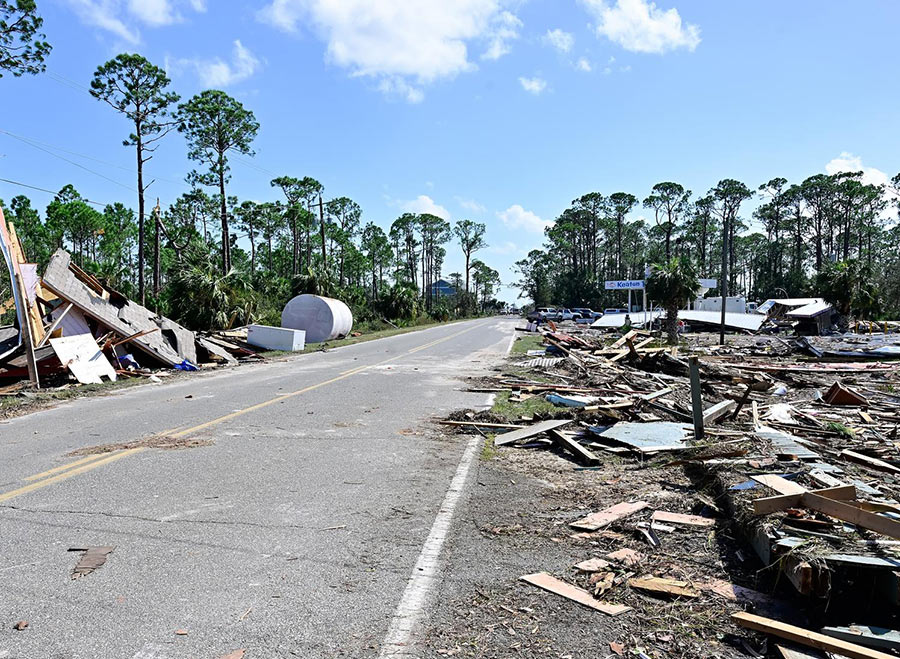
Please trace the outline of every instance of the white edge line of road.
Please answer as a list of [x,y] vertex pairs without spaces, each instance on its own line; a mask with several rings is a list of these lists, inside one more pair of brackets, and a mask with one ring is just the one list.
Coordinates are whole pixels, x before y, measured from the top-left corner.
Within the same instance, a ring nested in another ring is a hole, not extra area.
[[[482,437],[473,437],[467,444],[452,480],[427,538],[424,544],[390,624],[379,654],[379,658],[414,656],[414,648],[410,646],[413,634],[423,615],[431,590],[438,581],[437,572],[440,556],[451,527],[456,508],[461,498],[470,472],[481,445]],[[504,354],[509,355],[516,339],[514,330]],[[486,400],[486,407],[493,407],[495,394],[490,394]]]

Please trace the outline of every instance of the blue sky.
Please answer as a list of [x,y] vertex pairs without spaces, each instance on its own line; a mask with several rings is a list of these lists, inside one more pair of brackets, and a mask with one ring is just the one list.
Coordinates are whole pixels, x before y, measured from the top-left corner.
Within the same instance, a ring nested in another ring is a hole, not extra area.
[[[47,36],[54,48],[43,76],[0,79],[3,96],[0,130],[44,143],[51,152],[91,169],[94,173],[0,133],[0,176],[55,191],[70,182],[89,200],[135,204],[132,149],[120,146],[129,131],[125,120],[86,92],[94,69],[120,51],[137,51],[169,71],[175,90],[186,98],[208,87],[223,88],[253,110],[261,124],[255,157],[234,162],[229,194],[260,200],[278,198],[268,181],[276,175],[314,176],[325,184],[326,196],[349,196],[362,204],[364,217],[386,227],[404,210],[436,212],[452,220],[468,218],[487,223],[490,247],[478,256],[500,271],[505,284],[515,281],[510,265],[542,242],[542,228],[582,193],[628,191],[643,199],[656,182],[673,179],[700,194],[726,176],[742,180],[753,188],[777,175],[796,181],[817,172],[864,168],[869,180],[880,182],[899,171],[895,46],[900,4],[892,0],[696,1],[692,0],[466,0],[38,0]],[[186,190],[183,178],[190,169],[182,136],[171,134],[146,169],[164,206]],[[462,268],[458,248],[450,245],[445,274]],[[8,199],[24,190],[0,182],[0,197]],[[30,191],[34,203],[43,209],[52,195]],[[518,291],[505,289],[501,297],[513,301]]]

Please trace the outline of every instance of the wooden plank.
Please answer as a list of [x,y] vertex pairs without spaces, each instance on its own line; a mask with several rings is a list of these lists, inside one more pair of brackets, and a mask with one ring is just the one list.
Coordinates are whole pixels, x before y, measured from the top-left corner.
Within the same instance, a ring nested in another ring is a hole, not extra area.
[[891,655],[809,630],[745,612],[732,613],[732,620],[739,626],[783,638],[810,647],[839,654],[850,659],[895,659]]
[[704,424],[711,424],[733,412],[737,405],[736,401],[729,399],[711,406],[703,412],[703,420]]
[[628,340],[632,339],[638,335],[638,332],[635,330],[631,330],[628,332],[612,344],[609,348],[614,349],[618,349],[622,347]]
[[[803,497],[811,492],[805,491],[800,493],[781,495],[753,500],[754,510],[755,515],[763,515],[805,505]],[[843,485],[837,487],[814,491],[815,493],[829,497],[847,500],[853,500],[856,496],[856,489],[854,485]]]
[[875,422],[874,420],[868,412],[862,410],[858,410],[859,415],[865,423],[870,424],[874,424]]
[[774,490],[782,495],[799,494],[808,490],[794,481],[791,481],[775,474],[763,474],[761,475],[755,475],[751,476],[752,479]]
[[759,407],[757,401],[753,400],[751,403],[753,423],[754,429],[760,427]]
[[638,399],[645,401],[651,401],[663,396],[671,393],[674,391],[672,387],[664,387],[666,388],[647,394],[642,394],[637,396]]
[[675,580],[671,579],[655,577],[646,577],[632,578],[628,579],[628,585],[633,588],[647,591],[658,594],[692,598],[699,597],[700,592],[691,586],[689,582]]
[[587,591],[562,581],[544,572],[521,576],[521,580],[549,592],[576,602],[584,606],[611,616],[616,616],[632,610],[630,607],[597,600]]
[[68,303],[60,315],[56,318],[43,337],[40,342],[36,347],[39,348],[43,347],[65,317],[74,306],[72,303]]
[[577,441],[557,430],[552,430],[547,433],[551,439],[561,447],[569,451],[575,455],[578,460],[588,465],[595,465],[600,463],[600,459],[597,455],[587,448],[583,446]]
[[702,396],[699,366],[699,359],[695,356],[691,356],[689,362],[689,371],[692,401],[692,417],[694,429],[694,438],[695,442],[701,441],[704,437],[704,416],[702,406]]
[[574,419],[562,419],[545,421],[496,436],[494,439],[494,446],[500,446],[513,443],[572,423]]
[[814,492],[805,492],[801,497],[802,504],[806,507],[830,516],[879,533],[894,538],[900,538],[900,522],[885,516],[866,511],[841,501],[837,501]]
[[840,455],[849,459],[854,462],[856,462],[877,470],[900,474],[900,468],[882,460],[853,451],[849,449],[844,449]]
[[700,516],[657,510],[651,515],[651,520],[662,523],[701,527],[710,527],[716,525],[716,520],[709,518]]
[[570,527],[588,531],[596,531],[612,523],[649,507],[649,503],[642,501],[635,502],[621,502],[601,511],[594,513],[574,522],[570,523]]

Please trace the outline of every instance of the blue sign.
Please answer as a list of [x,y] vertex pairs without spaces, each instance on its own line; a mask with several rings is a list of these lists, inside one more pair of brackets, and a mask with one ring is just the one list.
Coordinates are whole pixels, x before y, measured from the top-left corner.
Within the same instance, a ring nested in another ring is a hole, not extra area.
[[644,288],[645,280],[618,280],[616,281],[606,281],[605,286],[606,290],[639,290]]

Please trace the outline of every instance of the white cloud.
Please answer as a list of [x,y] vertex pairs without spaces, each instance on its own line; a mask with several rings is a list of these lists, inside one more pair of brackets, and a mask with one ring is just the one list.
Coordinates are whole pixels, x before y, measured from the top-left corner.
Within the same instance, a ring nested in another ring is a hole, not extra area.
[[592,66],[586,58],[582,57],[583,58],[579,58],[575,64],[576,69],[583,72],[592,72]]
[[545,42],[563,53],[568,53],[574,45],[575,37],[571,34],[557,28],[558,29],[548,30],[543,39]]
[[464,198],[457,196],[455,199],[461,208],[475,214],[482,214],[486,211],[486,207],[474,200]]
[[132,45],[141,42],[140,33],[135,23],[140,23],[150,27],[159,27],[183,21],[182,9],[189,9],[195,12],[206,12],[206,0],[65,0],[84,23],[111,33]]
[[615,6],[610,6],[607,0],[581,0],[597,20],[595,28],[598,35],[609,39],[629,51],[645,53],[661,54],[671,50],[682,48],[692,51],[700,44],[700,28],[696,25],[683,22],[677,9],[662,10],[649,0],[616,0]]
[[175,73],[186,69],[194,71],[204,86],[208,88],[222,88],[227,87],[247,79],[257,72],[261,65],[261,61],[248,49],[239,40],[235,40],[231,63],[219,57],[208,59],[185,59],[167,60],[166,67],[170,73]]
[[520,204],[514,204],[504,211],[498,212],[497,216],[507,228],[515,230],[519,229],[535,233],[543,233],[545,228],[553,223],[542,219],[534,213],[526,210]]
[[447,220],[451,220],[451,215],[447,209],[436,203],[429,195],[419,195],[415,200],[399,202],[401,209],[407,212],[422,214],[426,213],[434,215]]
[[531,94],[538,95],[545,91],[547,85],[546,81],[538,77],[529,78],[523,77],[519,77],[519,81],[523,89]]
[[523,253],[526,252],[513,242],[507,241],[497,245],[492,245],[486,250],[489,252],[500,255],[509,255]]
[[521,20],[509,11],[502,11],[495,20],[489,34],[490,41],[487,49],[480,58],[488,60],[496,60],[510,52],[511,48],[509,42],[519,38],[519,28],[523,26]]
[[863,165],[861,157],[852,154],[848,152],[842,152],[838,157],[834,158],[825,165],[826,172],[830,175],[842,172],[863,172],[862,181],[867,184],[876,185],[888,185],[890,178],[885,172],[873,167],[867,167]]
[[423,86],[441,79],[448,79],[476,68],[469,56],[469,49],[473,42],[487,43],[484,59],[496,59],[509,51],[508,42],[517,37],[521,21],[503,7],[504,0],[419,0],[415,2],[358,0],[271,0],[257,15],[259,20],[287,32],[295,32],[302,27],[310,29],[326,43],[326,58],[332,63],[349,71],[351,75],[373,79],[383,92],[401,95],[413,103],[422,100]]

